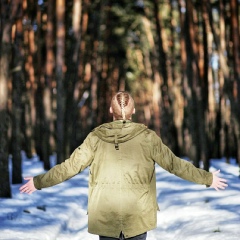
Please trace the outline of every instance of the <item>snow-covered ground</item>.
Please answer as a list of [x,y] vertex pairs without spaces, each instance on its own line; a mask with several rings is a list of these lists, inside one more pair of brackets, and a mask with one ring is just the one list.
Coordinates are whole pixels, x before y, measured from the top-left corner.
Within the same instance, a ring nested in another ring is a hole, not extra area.
[[[238,168],[233,159],[230,165],[225,163],[224,160],[212,160],[210,172],[221,168],[221,176],[227,179],[229,186],[226,190],[218,192],[200,185],[196,185],[178,178],[157,167],[157,185],[158,201],[161,211],[158,212],[158,225],[157,229],[148,232],[148,240],[240,240],[240,180],[238,177]],[[87,208],[88,186],[88,168],[85,171],[66,182],[59,185],[36,192],[31,195],[20,194],[18,190],[21,185],[12,185],[13,199],[0,199],[0,239],[13,240],[98,240],[98,236],[87,233]],[[23,176],[33,176],[43,172],[42,164],[37,157],[32,160],[24,160],[23,165]],[[54,165],[54,156],[52,160]]]

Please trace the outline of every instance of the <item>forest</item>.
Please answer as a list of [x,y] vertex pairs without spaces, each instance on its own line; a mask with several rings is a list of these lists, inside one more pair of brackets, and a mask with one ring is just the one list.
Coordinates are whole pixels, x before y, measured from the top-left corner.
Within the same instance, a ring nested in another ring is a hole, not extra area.
[[[35,155],[39,156],[47,171],[50,167],[50,156],[56,152],[58,164],[64,161],[76,147],[80,145],[91,130],[102,123],[113,121],[109,111],[109,105],[112,97],[118,90],[125,90],[131,93],[135,101],[136,113],[132,120],[144,124],[156,132],[176,155],[188,157],[197,168],[202,161],[204,169],[209,170],[209,159],[225,158],[227,163],[233,157],[240,165],[240,15],[240,0],[232,0],[107,0],[1,0],[0,45],[0,197],[11,197],[10,183],[16,184],[22,182],[22,150],[30,160]],[[12,161],[12,168],[10,173],[8,161]]]

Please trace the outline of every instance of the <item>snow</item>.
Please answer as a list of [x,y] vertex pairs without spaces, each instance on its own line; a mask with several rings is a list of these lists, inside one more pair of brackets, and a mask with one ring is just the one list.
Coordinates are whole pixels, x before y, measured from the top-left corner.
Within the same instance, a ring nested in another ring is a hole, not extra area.
[[[229,186],[226,190],[218,192],[211,188],[185,181],[165,171],[159,167],[156,167],[157,179],[157,196],[160,209],[158,213],[158,227],[148,233],[148,240],[158,240],[162,239],[167,240],[240,240],[240,188],[239,169],[233,158],[230,164],[225,163],[225,159],[212,159],[210,171],[221,169],[220,176],[227,179]],[[88,188],[88,168],[86,170],[73,178],[59,185],[36,192],[30,195],[19,193],[20,184],[11,185],[13,198],[11,199],[0,198],[0,239],[11,240],[92,240],[99,240],[98,236],[87,233],[87,210]],[[24,157],[23,166],[23,177],[33,176],[44,172],[42,162],[36,157],[30,160]],[[52,156],[51,161],[53,166],[55,157]]]

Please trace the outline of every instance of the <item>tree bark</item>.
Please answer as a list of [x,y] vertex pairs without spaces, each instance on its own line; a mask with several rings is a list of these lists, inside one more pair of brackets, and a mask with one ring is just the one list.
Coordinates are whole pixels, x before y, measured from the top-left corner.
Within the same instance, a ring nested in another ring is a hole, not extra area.
[[[181,70],[181,80],[183,88],[183,105],[185,101],[191,97],[191,91],[187,77],[187,52],[186,47],[187,49],[186,38],[187,27],[186,20],[186,15],[184,11],[182,10],[186,9],[186,6],[185,1],[178,0],[178,5],[180,17],[180,30],[181,28],[180,37],[180,56],[181,62],[180,60]],[[189,154],[190,148],[190,144],[191,144],[188,139],[189,133],[188,127],[184,130],[183,128],[183,139],[184,147],[182,151],[187,157]],[[183,125],[186,118],[186,117],[184,113],[184,107],[182,115],[184,116],[183,123]]]
[[56,3],[56,68],[57,90],[57,134],[56,132],[57,138],[57,162],[60,163],[64,161],[64,126],[65,104],[65,94],[64,85],[65,63],[65,26],[64,21],[65,23],[65,0],[57,0]]
[[77,121],[78,106],[77,108],[78,98],[74,94],[75,86],[78,80],[78,68],[80,60],[79,56],[80,52],[81,30],[82,4],[82,0],[74,0],[73,5],[71,10],[73,10],[73,14],[70,20],[71,20],[73,30],[72,34],[68,35],[66,40],[70,44],[67,44],[68,48],[66,52],[66,59],[67,71],[65,76],[66,90],[66,103],[65,126],[65,134],[64,132],[65,140],[65,144],[64,153],[65,157],[69,156],[71,153],[79,144],[76,140],[75,132]]
[[203,29],[203,54],[204,52],[203,61],[203,73],[201,85],[202,100],[203,110],[203,128],[202,130],[203,134],[201,146],[202,146],[202,157],[204,169],[208,171],[210,166],[210,149],[212,149],[212,156],[213,158],[214,149],[216,149],[215,135],[216,123],[216,112],[214,90],[215,85],[213,81],[212,72],[212,68],[210,65],[210,58],[213,53],[212,49],[213,43],[213,36],[211,30],[208,11],[207,4],[209,3],[205,0],[202,5]]
[[[198,123],[201,123],[204,120],[199,116],[202,110],[200,105],[199,107],[200,92],[199,79],[198,52],[198,48],[197,44],[195,40],[196,33],[198,30],[195,24],[196,18],[195,20],[193,15],[195,11],[192,0],[186,0],[186,9],[188,18],[187,19],[188,39],[185,41],[189,41],[190,46],[187,50],[188,59],[187,70],[187,74],[190,88],[188,90],[190,91],[188,101],[188,105],[187,109],[189,118],[189,132],[191,141],[190,145],[190,156],[193,160],[193,164],[197,167],[199,167],[199,162],[201,158],[200,136],[199,131],[200,127]],[[200,122],[199,121],[200,118]]]
[[[164,141],[170,148],[176,152],[176,148],[174,148],[177,142],[176,135],[171,133],[174,133],[174,128],[173,121],[169,121],[169,119],[172,119],[172,111],[171,98],[173,82],[172,74],[171,57],[171,37],[167,33],[168,27],[164,24],[163,11],[159,6],[159,0],[154,0],[154,15],[157,20],[157,25],[156,23],[158,37],[157,38],[156,47],[158,50],[158,61],[159,63],[157,67],[158,70],[162,79],[162,82],[159,91],[161,91],[161,103],[160,108],[162,109],[160,119],[161,117],[161,135]],[[162,3],[164,9],[171,9],[170,2]]]
[[[157,45],[159,50],[157,56],[156,55],[157,54],[155,51],[155,58],[153,64],[152,69],[153,67],[153,77],[154,81],[153,86],[153,111],[154,125],[154,129],[159,136],[160,136],[161,123],[160,118],[161,120],[161,114],[160,105],[163,97],[162,94],[161,88],[167,78],[166,67],[166,56],[164,51],[163,50],[163,42],[161,30],[162,30],[160,19],[159,10],[159,4],[158,0],[154,0],[154,15],[156,23],[157,33]],[[162,71],[162,76],[161,76],[159,71],[157,70],[159,66]],[[157,58],[156,58],[158,55],[158,60]]]
[[32,158],[37,151],[35,141],[35,137],[36,115],[35,93],[36,88],[35,79],[35,66],[34,55],[36,51],[35,44],[35,40],[34,31],[31,24],[31,20],[35,14],[35,10],[31,4],[27,0],[23,0],[23,14],[24,14],[23,18],[26,19],[25,23],[23,37],[24,35],[24,47],[26,59],[24,64],[26,69],[24,69],[26,84],[25,82],[24,101],[24,120],[23,124],[24,132],[24,149],[28,158]]
[[1,43],[0,47],[1,51],[0,60],[0,174],[1,178],[0,185],[0,197],[9,198],[11,197],[11,192],[9,176],[8,145],[8,133],[7,135],[8,127],[8,108],[7,104],[8,98],[8,86],[9,72],[11,57],[11,39],[12,19],[14,15],[12,8],[12,1],[9,5],[9,2],[5,0],[1,0],[1,21],[2,25],[1,34]]
[[15,35],[13,46],[13,68],[12,73],[13,71],[12,78],[12,114],[13,118],[12,123],[13,124],[12,129],[12,183],[15,184],[22,183],[22,159],[21,155],[22,145],[22,118],[23,108],[22,97],[24,82],[24,76],[23,72],[24,66],[23,38],[22,14],[22,5],[20,0],[14,2],[18,10],[19,8],[18,18],[16,22],[16,26]]
[[[239,5],[237,0],[230,0],[231,18],[231,30],[232,34],[233,52],[233,66],[234,74],[233,95],[233,100],[232,104],[233,110],[233,119],[234,133],[236,140],[236,158],[240,168],[240,56],[239,29],[239,22],[238,9],[239,11],[238,5]],[[239,172],[239,176],[240,178],[240,174]]]
[[42,158],[44,165],[44,169],[48,170],[51,168],[50,161],[50,155],[54,150],[54,146],[55,140],[53,136],[54,130],[53,116],[52,105],[53,107],[52,98],[53,100],[52,90],[54,70],[55,58],[53,49],[54,43],[54,20],[53,22],[55,11],[55,5],[53,0],[49,0],[47,6],[47,25],[45,38],[46,48],[46,62],[44,68],[45,72],[44,81],[43,83],[40,78],[39,82],[39,86],[41,89],[41,99],[40,99],[43,110],[40,117],[41,119],[42,139],[41,137]]

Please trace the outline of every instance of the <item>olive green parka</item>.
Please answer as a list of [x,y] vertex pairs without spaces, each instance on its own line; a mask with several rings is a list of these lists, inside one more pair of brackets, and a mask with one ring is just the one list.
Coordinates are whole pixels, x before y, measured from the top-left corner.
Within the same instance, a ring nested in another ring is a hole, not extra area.
[[181,178],[199,184],[212,185],[212,173],[197,168],[192,164],[175,156],[167,146],[163,144],[160,138],[156,133],[145,126],[134,122],[117,120],[110,123],[103,124],[96,128],[89,134],[85,140],[72,154],[69,159],[60,164],[55,166],[46,173],[34,177],[34,184],[37,189],[49,187],[60,183],[74,176],[82,171],[89,166],[89,189],[88,212],[88,229],[89,233],[111,237],[119,237],[121,230],[127,239],[155,228],[157,223],[157,212],[158,208],[156,196],[155,162],[167,171]]

